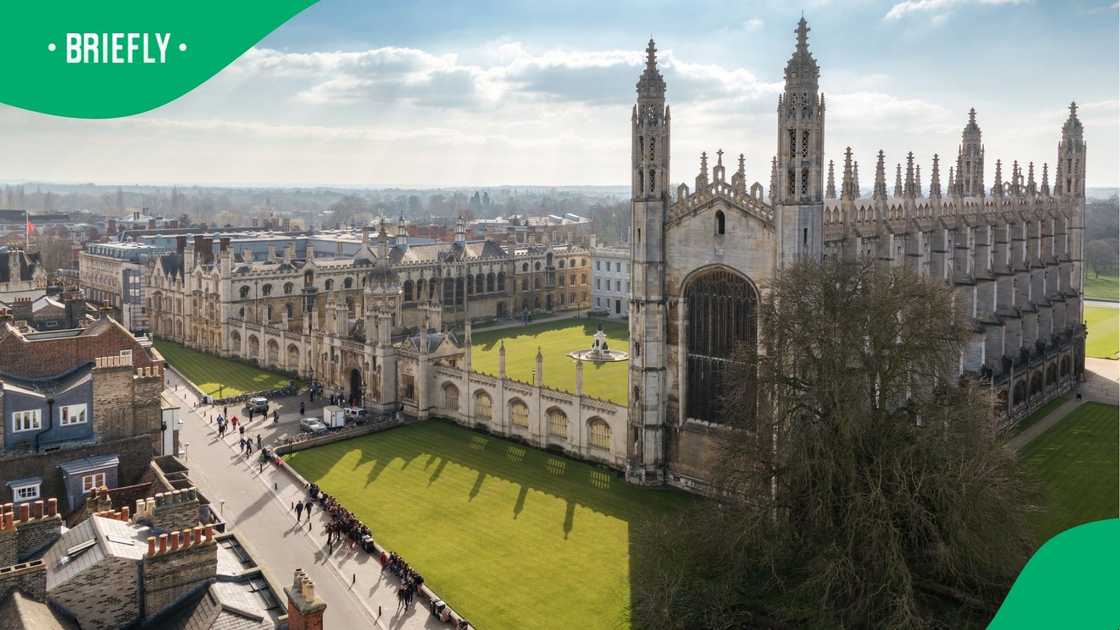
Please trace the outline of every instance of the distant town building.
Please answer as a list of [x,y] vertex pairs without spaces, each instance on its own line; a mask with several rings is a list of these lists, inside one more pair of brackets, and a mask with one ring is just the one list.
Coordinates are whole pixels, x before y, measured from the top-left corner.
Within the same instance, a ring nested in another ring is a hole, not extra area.
[[0,301],[10,305],[22,300],[33,301],[45,295],[48,282],[48,276],[37,254],[29,253],[18,247],[12,246],[0,246]]
[[592,249],[592,275],[594,282],[592,289],[592,311],[603,313],[613,318],[627,318],[629,311],[630,285],[630,247],[626,244],[596,247]]
[[85,298],[96,304],[111,308],[111,315],[119,321],[129,330],[135,332],[148,330],[148,321],[144,305],[144,280],[149,259],[164,254],[170,251],[152,245],[134,242],[89,243],[79,256],[79,286]]
[[506,245],[541,244],[563,243],[588,246],[593,232],[593,224],[590,218],[569,213],[562,215],[547,215],[539,216],[517,215],[487,219],[477,219],[470,222],[469,233],[476,238],[484,238],[496,240]]

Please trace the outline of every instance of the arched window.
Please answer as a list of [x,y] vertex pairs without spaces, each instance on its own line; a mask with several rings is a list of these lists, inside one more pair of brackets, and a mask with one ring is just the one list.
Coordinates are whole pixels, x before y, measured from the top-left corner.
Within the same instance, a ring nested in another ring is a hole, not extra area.
[[468,295],[472,295],[475,293],[474,282],[474,275],[466,275],[466,290]]
[[611,445],[611,429],[608,423],[602,419],[597,417],[593,417],[588,421],[589,437],[589,444],[591,447],[610,451]]
[[522,266],[522,271],[524,272],[528,272],[529,268],[528,263],[523,263]]
[[497,291],[501,292],[505,290],[505,279],[504,272],[499,272],[497,275]]
[[721,211],[717,211],[715,216],[716,222],[715,220],[716,234],[719,235],[725,235],[725,214]]
[[283,290],[284,294],[289,295],[292,293],[293,289],[294,288],[292,282],[288,282],[283,285]]
[[324,286],[326,291],[331,291],[333,288],[333,279],[329,279],[325,281],[325,285]]
[[481,390],[475,393],[474,406],[474,414],[477,419],[489,422],[492,418],[492,399],[486,392]]
[[510,413],[511,423],[515,426],[524,428],[528,428],[528,421],[529,409],[520,399],[515,399],[510,402]]
[[261,288],[261,292],[263,296],[270,296],[272,291],[272,284],[264,284]]
[[539,261],[534,264],[534,270],[536,271],[540,271],[541,267],[541,263]]
[[287,303],[285,306],[285,311],[286,315],[290,320],[293,316],[293,307],[291,303]]
[[[713,422],[721,421],[721,402],[723,382],[727,371],[741,368],[736,361],[740,349],[754,350],[757,344],[757,300],[755,290],[747,280],[732,271],[717,267],[702,272],[686,286],[685,293],[688,309],[688,329],[686,370],[688,387],[686,400],[688,417]],[[753,381],[746,386],[753,388]],[[753,394],[747,399],[753,401]]]
[[444,408],[456,412],[459,410],[459,389],[453,384],[449,382],[444,384],[443,388],[444,400]]
[[480,272],[475,278],[475,289],[477,293],[481,293],[485,291],[485,275]]
[[239,294],[241,299],[247,299],[249,295],[250,290],[250,286],[242,286],[239,290]]
[[353,278],[351,277],[346,277],[343,282],[343,285],[344,289],[351,289],[353,286]]
[[486,287],[487,292],[493,292],[495,289],[495,276],[493,272],[489,272],[486,277]]
[[561,269],[565,268],[565,262],[562,258],[558,263],[558,267]]
[[411,302],[413,298],[412,296],[413,290],[413,284],[411,280],[406,280],[403,284],[402,288],[403,296],[403,301],[407,302]]
[[554,407],[547,412],[548,420],[548,431],[550,436],[562,438],[566,439],[568,431],[568,420],[566,414],[561,410]]

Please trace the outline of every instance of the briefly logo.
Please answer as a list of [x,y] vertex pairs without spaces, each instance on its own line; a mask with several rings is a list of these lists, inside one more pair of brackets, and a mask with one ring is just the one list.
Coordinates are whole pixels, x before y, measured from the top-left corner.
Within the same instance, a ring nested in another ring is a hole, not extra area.
[[[67,32],[65,39],[65,63],[70,64],[165,64],[167,60],[167,52],[172,40],[172,33],[104,32]],[[188,45],[184,42],[179,42],[177,47],[180,52],[186,52]],[[59,47],[52,41],[47,47],[49,52],[56,52]]]

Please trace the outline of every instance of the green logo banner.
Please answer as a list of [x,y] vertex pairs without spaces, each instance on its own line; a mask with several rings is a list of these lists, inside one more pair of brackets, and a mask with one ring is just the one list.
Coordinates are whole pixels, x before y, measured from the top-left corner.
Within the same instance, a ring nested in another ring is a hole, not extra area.
[[1117,594],[1120,583],[1120,519],[1110,519],[1086,524],[1062,532],[1045,543],[1031,558],[1019,576],[991,624],[989,630],[1069,629],[1086,630],[1115,630],[1120,627],[1120,599]]
[[82,118],[113,118],[144,112],[172,101],[206,81],[294,15],[313,4],[315,0],[209,0],[173,1],[145,0],[64,0],[58,1],[14,0],[0,4],[0,54],[4,60],[4,80],[0,82],[0,103],[43,113]]

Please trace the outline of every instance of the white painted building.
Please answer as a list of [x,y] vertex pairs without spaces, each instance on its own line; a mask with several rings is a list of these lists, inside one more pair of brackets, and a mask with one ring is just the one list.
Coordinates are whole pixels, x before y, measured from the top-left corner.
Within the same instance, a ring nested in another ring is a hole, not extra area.
[[592,249],[592,310],[607,313],[613,318],[626,318],[628,314],[628,303],[630,296],[630,250],[627,244],[596,247]]

